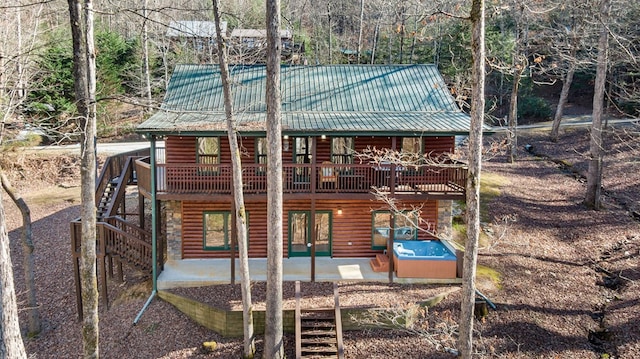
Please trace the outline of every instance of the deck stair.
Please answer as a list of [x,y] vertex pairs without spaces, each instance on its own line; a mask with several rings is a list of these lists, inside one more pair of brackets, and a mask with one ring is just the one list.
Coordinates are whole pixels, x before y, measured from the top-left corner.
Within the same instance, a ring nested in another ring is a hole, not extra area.
[[334,308],[324,309],[302,310],[300,307],[300,283],[296,282],[296,359],[309,358],[344,358],[344,351],[342,337],[342,330],[341,317],[338,296],[338,288],[336,283],[334,283]]
[[[107,275],[113,276],[114,263],[117,267],[119,276],[122,281],[122,264],[126,263],[142,271],[151,273],[153,263],[151,237],[151,233],[143,228],[138,223],[127,221],[124,202],[126,194],[127,186],[137,184],[137,176],[134,165],[135,160],[149,154],[148,148],[124,153],[107,158],[102,167],[101,175],[96,179],[96,254],[98,261],[98,268],[99,286],[104,305],[108,308]],[[80,294],[81,290],[79,277],[82,236],[82,224],[80,218],[71,222],[71,241],[79,320],[82,320],[82,306]],[[162,263],[162,258],[158,258],[158,263]],[[157,250],[162,254],[162,247]]]
[[107,213],[112,203],[114,196],[114,194],[117,188],[118,182],[118,178],[115,178],[109,181],[108,181],[106,186],[103,191],[99,201],[96,203],[97,209],[96,216],[98,220],[107,217]]
[[389,256],[385,254],[376,254],[376,257],[370,260],[370,264],[373,271],[376,272],[388,272],[389,270]]

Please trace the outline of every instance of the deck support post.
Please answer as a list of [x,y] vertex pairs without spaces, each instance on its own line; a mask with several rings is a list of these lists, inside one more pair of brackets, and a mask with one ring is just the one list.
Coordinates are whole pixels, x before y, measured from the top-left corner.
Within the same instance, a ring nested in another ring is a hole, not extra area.
[[[389,237],[387,243],[387,254],[389,257],[389,270],[388,275],[389,283],[393,283],[394,279],[393,277],[394,273],[393,256],[393,247],[395,236],[395,214],[390,210],[390,224]],[[391,163],[389,184],[390,192],[389,196],[393,197],[395,196],[396,178],[396,163]],[[392,150],[397,152],[397,138],[398,137],[394,136],[391,138],[392,142]]]
[[317,160],[317,155],[316,151],[317,145],[317,136],[312,142],[312,156],[311,177],[310,181],[311,193],[311,212],[310,210],[311,236],[311,282],[315,282],[316,272],[316,242],[317,238],[316,223],[316,200],[317,172],[317,166],[314,164]]

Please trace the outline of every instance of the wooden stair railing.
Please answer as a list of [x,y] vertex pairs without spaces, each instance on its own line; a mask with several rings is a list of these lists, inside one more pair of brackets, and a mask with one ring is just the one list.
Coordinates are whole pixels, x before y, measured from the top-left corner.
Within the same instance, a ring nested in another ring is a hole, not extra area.
[[135,160],[139,157],[128,157],[124,163],[124,166],[121,170],[118,176],[112,179],[105,188],[101,201],[98,206],[98,218],[100,218],[100,211],[103,199],[105,200],[103,217],[111,217],[117,215],[117,210],[122,204],[125,197],[127,185],[131,184],[135,184],[136,177],[135,174]]
[[[126,179],[128,181],[124,184],[131,184],[136,178],[133,166],[126,164],[133,158],[140,158],[145,156],[149,156],[149,149],[144,149],[131,151],[108,157],[102,167],[100,174],[96,180],[96,192],[95,196],[96,204],[101,203],[103,197],[109,186],[113,187],[113,182]],[[127,172],[124,177],[122,174],[127,166],[132,167],[130,172]],[[104,216],[109,216],[108,214]]]
[[296,358],[300,359],[305,358],[344,358],[344,352],[342,336],[342,328],[341,315],[338,296],[338,288],[337,283],[334,283],[334,309],[325,309],[303,310],[300,307],[300,284],[296,281],[296,308],[295,312],[296,348]]

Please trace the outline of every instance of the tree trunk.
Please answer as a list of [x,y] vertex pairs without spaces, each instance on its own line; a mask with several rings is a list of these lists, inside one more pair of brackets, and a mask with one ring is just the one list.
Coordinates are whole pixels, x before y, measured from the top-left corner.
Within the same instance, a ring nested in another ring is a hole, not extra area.
[[35,272],[34,247],[32,237],[32,225],[29,207],[21,196],[17,195],[7,177],[0,171],[0,180],[5,191],[20,210],[23,220],[23,227],[21,237],[23,256],[23,261],[25,282],[27,289],[27,305],[29,314],[28,337],[36,336],[41,330],[41,322],[39,309],[37,301],[35,281]]
[[12,260],[11,262],[9,240],[6,227],[4,209],[2,203],[2,197],[0,193],[0,359],[26,359],[27,357],[21,335],[19,323],[16,298],[13,277]]
[[373,42],[371,58],[370,64],[374,64],[375,63],[375,59],[378,41],[379,30],[380,26],[379,23],[380,19],[377,19],[376,24],[374,30]]
[[232,97],[227,59],[227,53],[226,44],[222,36],[220,24],[219,1],[213,0],[213,10],[216,27],[219,63],[224,95],[224,103],[227,120],[227,128],[230,147],[232,165],[234,204],[236,211],[234,216],[237,236],[239,255],[243,312],[244,358],[253,358],[255,354],[254,334],[250,278],[248,256],[246,215],[243,192],[242,168],[240,151],[237,138],[235,117],[234,118]]
[[267,258],[267,279],[265,325],[264,358],[277,359],[284,358],[282,304],[283,213],[282,172],[282,141],[280,77],[280,69],[281,47],[279,32],[280,28],[280,0],[267,0],[266,5],[267,55],[266,72],[267,140],[268,144],[267,159],[267,218],[268,247]]
[[84,358],[98,358],[99,354],[98,342],[99,338],[98,317],[98,295],[96,269],[96,220],[95,189],[96,155],[95,150],[96,128],[95,99],[95,53],[93,45],[93,12],[91,0],[84,0],[84,13],[82,0],[68,0],[73,42],[73,56],[74,88],[76,95],[76,105],[78,110],[82,132],[81,141],[81,220],[82,224],[81,249],[81,265],[80,274],[83,315],[82,333]]
[[484,36],[485,15],[484,10],[484,0],[473,0],[471,10],[470,18],[472,22],[472,55],[473,59],[472,78],[471,121],[469,139],[469,159],[468,176],[466,188],[466,203],[467,241],[465,247],[463,273],[463,282],[458,344],[460,356],[467,359],[472,356],[473,313],[475,302],[475,283],[478,246],[480,231],[480,209],[479,202],[482,140],[482,128],[484,120],[485,53]]
[[602,0],[601,5],[601,21],[602,27],[598,44],[598,50],[596,76],[594,87],[593,110],[591,132],[589,165],[587,177],[587,186],[585,198],[585,203],[588,207],[598,210],[601,206],[601,197],[602,165],[604,152],[602,135],[603,123],[602,119],[605,87],[606,83],[608,55],[608,21],[610,6],[610,0]]
[[518,60],[516,55],[514,61],[516,65],[513,70],[514,71],[512,88],[509,111],[509,121],[508,126],[509,130],[508,134],[509,138],[510,162],[515,163],[517,156],[517,139],[518,111],[518,95],[520,80],[525,66]]
[[551,140],[555,142],[558,140],[560,126],[565,106],[567,102],[570,87],[572,83],[575,70],[575,64],[571,62],[563,83],[557,107],[552,125],[552,129],[550,135]]
[[[146,106],[147,106],[151,106],[152,99],[151,94],[151,78],[149,64],[149,47],[148,24],[148,0],[145,0],[143,8],[143,26],[142,30],[143,52],[143,77],[144,81],[143,88],[143,97],[147,100]],[[147,107],[146,111],[150,108]]]
[[[330,2],[327,3],[328,23],[328,37],[329,45],[328,43],[329,55],[329,64],[333,64],[333,47],[332,40],[333,42],[332,29],[332,21],[331,6]],[[269,21],[268,17],[266,21]]]
[[360,64],[361,62],[362,40],[363,28],[364,6],[364,0],[360,0],[360,6],[359,27],[358,43],[357,54],[357,64]]

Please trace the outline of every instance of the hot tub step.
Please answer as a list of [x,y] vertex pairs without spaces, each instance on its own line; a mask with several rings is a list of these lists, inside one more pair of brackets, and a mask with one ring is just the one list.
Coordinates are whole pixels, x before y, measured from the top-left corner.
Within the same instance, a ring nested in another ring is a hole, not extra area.
[[387,255],[381,254],[376,254],[376,257],[370,260],[370,264],[374,272],[388,272],[389,268],[389,258]]

